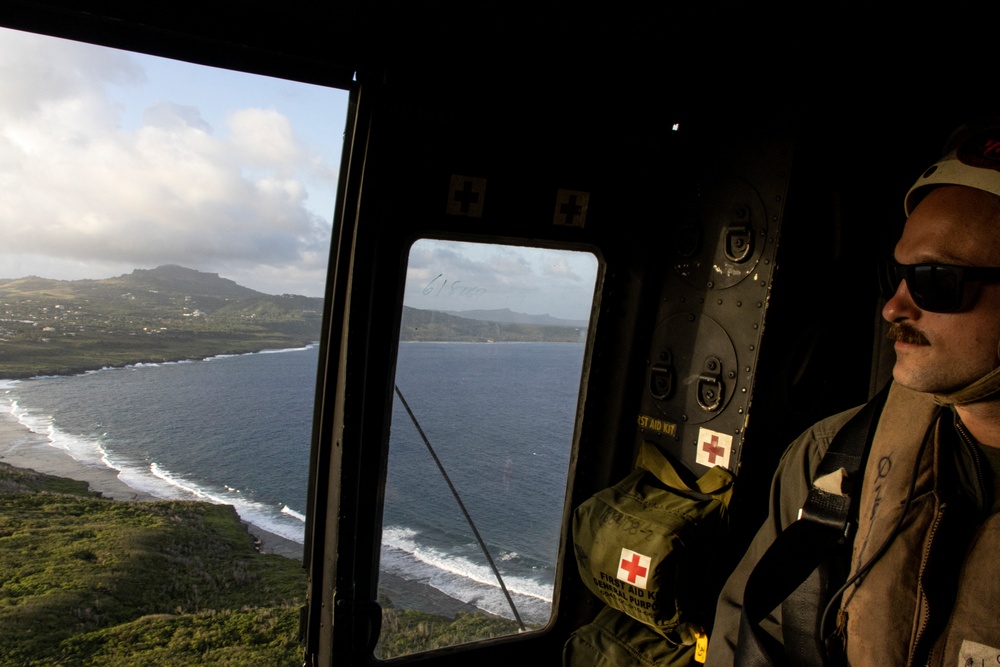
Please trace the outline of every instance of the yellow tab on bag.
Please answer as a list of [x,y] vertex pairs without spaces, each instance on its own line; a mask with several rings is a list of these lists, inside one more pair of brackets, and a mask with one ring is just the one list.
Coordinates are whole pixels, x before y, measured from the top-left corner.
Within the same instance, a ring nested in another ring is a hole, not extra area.
[[696,639],[696,644],[694,657],[695,661],[701,664],[705,663],[707,658],[708,638],[707,634],[703,631],[695,629],[694,632]]

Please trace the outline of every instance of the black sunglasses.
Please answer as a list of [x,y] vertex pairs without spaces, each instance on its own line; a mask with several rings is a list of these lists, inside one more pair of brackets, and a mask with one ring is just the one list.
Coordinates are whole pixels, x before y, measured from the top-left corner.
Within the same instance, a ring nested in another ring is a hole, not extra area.
[[887,301],[893,297],[902,281],[906,281],[908,291],[915,304],[924,311],[946,313],[960,310],[964,302],[966,282],[974,281],[989,282],[1000,282],[1000,268],[992,267],[974,267],[938,264],[923,264],[903,265],[890,258],[881,260],[879,264],[879,283],[882,296]]

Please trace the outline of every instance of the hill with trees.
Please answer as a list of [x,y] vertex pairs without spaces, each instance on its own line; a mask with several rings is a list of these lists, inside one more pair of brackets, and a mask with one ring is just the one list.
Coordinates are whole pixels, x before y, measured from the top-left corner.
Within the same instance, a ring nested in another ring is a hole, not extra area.
[[170,265],[101,280],[62,281],[33,277],[0,281],[0,379],[73,373],[110,366],[166,361],[305,346],[320,338],[323,299],[294,295],[267,295],[213,274]]
[[[203,358],[221,354],[238,354],[305,346],[319,340],[322,323],[323,299],[296,295],[271,295],[252,290],[220,276],[173,265],[168,265],[101,280],[57,280],[34,277],[0,280],[0,379],[71,374],[108,367]],[[451,313],[403,307],[400,341],[495,342],[581,342],[586,338],[587,323],[501,310]]]

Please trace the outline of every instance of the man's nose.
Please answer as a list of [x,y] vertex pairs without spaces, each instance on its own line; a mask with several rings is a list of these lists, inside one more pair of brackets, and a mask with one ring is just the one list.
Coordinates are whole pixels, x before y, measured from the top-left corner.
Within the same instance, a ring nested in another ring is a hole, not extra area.
[[893,296],[888,300],[882,310],[882,316],[888,322],[895,322],[906,319],[919,319],[922,310],[915,303],[910,294],[905,280],[902,280]]

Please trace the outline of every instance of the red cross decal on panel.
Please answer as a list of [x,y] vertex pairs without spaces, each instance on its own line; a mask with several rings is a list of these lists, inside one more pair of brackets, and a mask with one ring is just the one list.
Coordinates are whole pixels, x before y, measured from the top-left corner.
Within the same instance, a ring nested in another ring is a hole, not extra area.
[[651,558],[628,549],[623,548],[621,552],[621,558],[617,576],[619,580],[624,581],[641,589],[645,589],[651,562]]
[[715,464],[717,456],[721,456],[725,454],[725,448],[719,446],[719,440],[717,435],[711,435],[711,442],[702,442],[702,450],[707,453],[710,463]]
[[707,467],[718,465],[729,469],[733,442],[733,436],[703,428],[699,428],[697,444],[696,462]]

